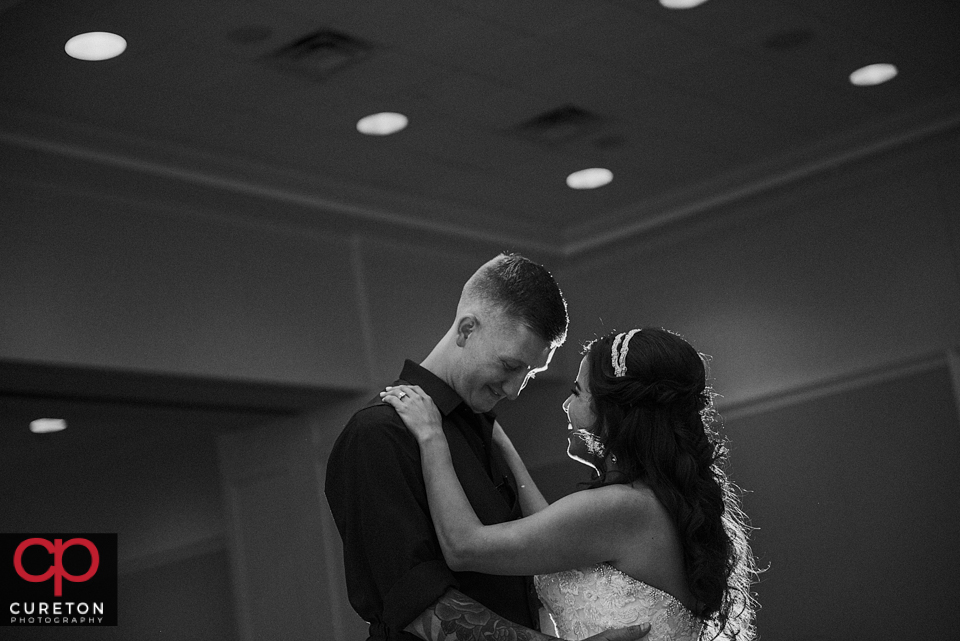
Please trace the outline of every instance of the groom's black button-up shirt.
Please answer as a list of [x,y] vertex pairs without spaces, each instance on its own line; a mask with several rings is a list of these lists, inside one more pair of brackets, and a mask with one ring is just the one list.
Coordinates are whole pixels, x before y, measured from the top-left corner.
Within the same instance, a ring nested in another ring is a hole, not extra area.
[[[353,416],[335,443],[328,462],[325,492],[343,542],[347,589],[351,605],[370,626],[370,639],[416,639],[401,630],[449,589],[454,587],[508,620],[536,629],[537,607],[529,578],[487,575],[473,572],[454,572],[447,567],[431,521],[417,443],[393,408],[376,398]],[[521,517],[514,478],[498,449],[491,443],[494,414],[474,414],[455,391],[429,371],[407,359],[397,382],[420,386],[433,400],[443,416],[443,426],[458,477],[480,521],[489,525]]]

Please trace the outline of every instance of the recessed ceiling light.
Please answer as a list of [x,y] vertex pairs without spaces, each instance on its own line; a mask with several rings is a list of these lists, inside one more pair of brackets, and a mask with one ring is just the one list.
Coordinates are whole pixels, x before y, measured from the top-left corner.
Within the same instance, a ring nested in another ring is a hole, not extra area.
[[406,127],[408,123],[408,119],[405,115],[394,112],[383,112],[369,115],[361,119],[357,123],[357,130],[368,135],[376,135],[380,136],[389,135],[400,131]]
[[90,61],[100,61],[119,56],[126,48],[127,44],[124,38],[116,34],[105,32],[88,32],[71,37],[64,46],[67,54],[76,59]]
[[883,63],[878,63],[865,66],[856,70],[850,74],[849,79],[852,84],[859,86],[871,86],[881,84],[894,78],[898,72],[897,68],[893,64]]
[[661,5],[667,8],[674,9],[686,9],[693,8],[707,1],[708,0],[659,0]]
[[594,189],[605,185],[611,182],[613,178],[613,174],[610,170],[603,168],[589,168],[572,173],[567,177],[566,182],[569,187],[575,189]]
[[63,419],[49,418],[42,418],[31,421],[30,426],[30,431],[38,434],[56,432],[66,429],[67,425],[66,421]]

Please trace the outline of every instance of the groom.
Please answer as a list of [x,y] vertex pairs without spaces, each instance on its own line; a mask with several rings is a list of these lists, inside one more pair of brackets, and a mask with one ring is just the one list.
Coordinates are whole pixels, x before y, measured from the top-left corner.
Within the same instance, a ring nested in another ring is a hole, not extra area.
[[[417,444],[393,408],[375,399],[352,416],[334,445],[328,463],[325,492],[343,543],[348,595],[352,606],[370,626],[369,640],[393,641],[464,639],[552,639],[538,631],[538,604],[530,578],[451,571],[446,565],[430,517]],[[407,360],[397,382],[420,386],[438,406],[459,480],[480,520],[489,525],[522,517],[516,482],[500,450],[492,442],[495,405],[504,398],[515,400],[530,379],[548,366],[556,348],[565,341],[568,322],[566,303],[559,288],[547,269],[515,254],[501,254],[482,266],[464,285],[453,325],[420,365]],[[590,637],[594,641],[633,641],[647,631],[631,628]]]

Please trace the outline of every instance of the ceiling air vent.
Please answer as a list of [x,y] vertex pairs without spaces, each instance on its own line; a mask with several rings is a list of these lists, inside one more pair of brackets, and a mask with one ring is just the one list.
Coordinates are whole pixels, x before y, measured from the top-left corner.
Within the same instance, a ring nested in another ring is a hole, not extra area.
[[367,57],[373,48],[369,43],[345,34],[328,30],[321,30],[308,35],[270,54],[266,59],[282,70],[307,76],[316,80],[323,81],[342,69]]
[[598,115],[572,105],[566,105],[538,115],[514,127],[512,131],[525,137],[546,143],[557,144],[566,142],[592,132],[598,127],[602,120]]

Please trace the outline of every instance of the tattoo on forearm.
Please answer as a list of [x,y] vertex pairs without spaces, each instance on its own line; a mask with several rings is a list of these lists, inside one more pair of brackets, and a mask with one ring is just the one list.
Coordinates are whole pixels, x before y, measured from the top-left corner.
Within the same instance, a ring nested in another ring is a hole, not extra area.
[[423,615],[413,622],[408,629],[425,639],[432,641],[541,641],[550,637],[504,619],[470,598],[455,590],[451,590]]

